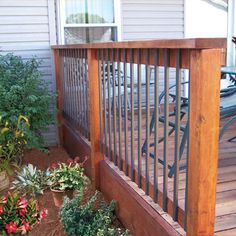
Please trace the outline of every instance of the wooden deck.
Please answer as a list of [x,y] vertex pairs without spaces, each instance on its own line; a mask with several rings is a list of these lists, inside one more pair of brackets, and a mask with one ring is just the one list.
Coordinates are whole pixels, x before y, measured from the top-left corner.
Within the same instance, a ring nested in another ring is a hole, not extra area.
[[[218,235],[236,235],[236,140],[233,142],[228,142],[227,140],[236,134],[236,124],[226,132],[220,142],[219,149],[218,176],[217,189],[217,198],[216,215],[215,234]],[[179,178],[179,204],[180,208],[184,209],[185,201],[186,172],[181,170]],[[136,170],[137,170],[138,160],[138,122],[135,114],[134,121],[135,126],[134,129],[134,150],[133,157]],[[168,154],[169,164],[173,163],[174,151],[174,134],[169,138],[168,145]],[[130,123],[128,120],[128,132],[126,135],[126,140],[128,151],[128,163],[131,164],[131,130]],[[154,170],[154,162],[152,158],[148,159],[149,174],[150,182],[153,182]],[[122,117],[122,131],[121,135],[122,139],[122,160],[125,156],[125,144],[124,121],[124,117]],[[163,168],[160,163],[158,166],[158,184],[160,189],[162,189],[163,179]],[[173,178],[168,178],[168,197],[172,199],[173,193]],[[145,117],[143,113],[142,122],[142,132],[141,137],[142,143],[144,143],[146,126]],[[142,174],[145,178],[145,172],[146,160],[145,155],[141,157],[142,169]],[[158,145],[158,153],[161,158],[163,155],[163,143]],[[119,131],[117,127],[116,137],[117,141],[117,153],[119,153],[118,138]],[[182,158],[181,163],[186,163],[186,149]],[[159,124],[160,136],[163,130],[161,124]],[[113,131],[111,134],[111,142],[113,145]],[[113,126],[113,116],[111,122],[111,130]],[[154,138],[152,134],[150,142],[152,142]],[[107,141],[109,141],[109,135],[107,135]],[[223,121],[221,125],[225,122]]]

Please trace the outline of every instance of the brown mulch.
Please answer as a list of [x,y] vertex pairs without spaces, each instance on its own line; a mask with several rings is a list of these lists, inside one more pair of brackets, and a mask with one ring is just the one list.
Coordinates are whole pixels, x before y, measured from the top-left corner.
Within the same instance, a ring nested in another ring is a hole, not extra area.
[[[48,209],[48,214],[47,218],[43,220],[41,224],[37,226],[30,232],[29,236],[66,236],[62,227],[59,220],[59,209],[54,204],[52,194],[50,190],[46,190],[44,194],[38,197],[39,203],[42,208]],[[43,153],[37,150],[33,150],[28,152],[24,154],[23,164],[27,164],[30,163],[42,170],[46,170],[49,167],[54,163],[59,162],[65,162],[69,157],[65,150],[61,148],[50,148],[50,153]]]
[[[54,205],[53,197],[50,190],[46,190],[43,195],[37,196],[41,209],[44,208],[48,209],[48,215],[46,219],[42,220],[41,224],[36,226],[30,231],[29,236],[66,236],[66,233],[64,231],[59,219],[59,208]],[[62,148],[56,147],[52,147],[54,148],[50,148],[49,153],[41,152],[37,150],[32,150],[25,153],[24,156],[22,165],[30,163],[42,170],[45,170],[50,167],[53,163],[62,162],[66,162],[68,158],[70,158],[66,151]],[[91,195],[94,194],[91,184],[90,184],[85,192],[84,196],[82,200],[82,204],[86,202]],[[122,225],[117,218],[113,223],[113,227],[118,227],[124,229]],[[102,194],[98,197],[98,202],[103,198]],[[10,179],[10,183],[14,179],[14,175]],[[7,188],[2,194],[7,193]]]

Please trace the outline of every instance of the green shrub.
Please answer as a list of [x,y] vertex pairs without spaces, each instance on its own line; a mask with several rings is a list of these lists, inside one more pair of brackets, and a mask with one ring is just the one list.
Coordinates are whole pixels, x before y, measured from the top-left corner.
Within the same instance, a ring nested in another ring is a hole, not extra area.
[[111,225],[115,217],[113,213],[115,206],[115,201],[113,201],[108,205],[103,201],[97,201],[99,193],[97,191],[89,200],[88,202],[83,205],[78,206],[81,201],[82,197],[78,194],[74,199],[70,200],[67,198],[64,199],[64,202],[60,210],[60,219],[66,232],[70,236],[129,236],[128,230],[122,233],[120,229],[112,228]]
[[53,117],[49,110],[50,103],[51,105],[54,100],[54,95],[50,94],[47,83],[41,79],[41,74],[38,68],[40,63],[36,59],[32,59],[25,61],[20,57],[10,54],[5,55],[0,55],[0,115],[6,119],[12,124],[17,124],[18,117],[22,115],[28,118],[30,126],[30,132],[27,132],[27,148],[41,148],[44,144],[42,136],[42,131],[46,131],[48,126],[53,123]]

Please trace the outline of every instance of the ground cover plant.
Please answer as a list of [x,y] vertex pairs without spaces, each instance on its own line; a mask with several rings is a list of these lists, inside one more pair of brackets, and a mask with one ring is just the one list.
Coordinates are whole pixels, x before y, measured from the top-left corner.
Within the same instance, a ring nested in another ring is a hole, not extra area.
[[79,195],[75,196],[76,197],[71,200],[66,197],[60,211],[60,218],[63,226],[66,232],[70,236],[127,236],[129,235],[128,231],[123,232],[118,228],[112,227],[112,223],[115,218],[114,212],[115,206],[115,200],[108,204],[103,200],[98,201],[99,192],[96,192],[87,202],[80,205],[83,196]]

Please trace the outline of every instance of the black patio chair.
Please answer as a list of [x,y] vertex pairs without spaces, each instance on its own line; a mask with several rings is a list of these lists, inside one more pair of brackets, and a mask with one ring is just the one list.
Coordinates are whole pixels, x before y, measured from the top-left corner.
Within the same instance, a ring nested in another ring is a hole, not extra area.
[[[231,86],[227,88],[220,91],[220,119],[223,119],[231,117],[231,119],[224,124],[220,131],[219,140],[223,137],[223,135],[228,128],[236,121],[236,86]],[[180,145],[180,160],[181,160],[188,137],[189,125],[187,120],[186,124],[180,126],[180,131],[183,133]],[[180,119],[181,121],[188,113],[188,105],[189,101],[187,97],[181,96],[181,104]],[[175,171],[175,163],[167,166],[169,170],[168,175],[171,179]],[[150,136],[154,128],[155,122],[155,113],[154,111],[150,124]],[[169,124],[170,129],[167,136],[170,136],[175,130],[175,123],[170,121]],[[163,98],[165,97],[165,92],[162,92],[159,97],[159,110]],[[146,139],[142,147],[142,154],[146,153],[147,148],[147,144]],[[173,99],[173,103],[177,99],[175,94],[169,91],[169,97]],[[171,117],[176,115],[176,108],[168,115]],[[160,115],[159,122],[164,123],[165,117]],[[186,169],[186,165],[180,165],[180,170]],[[162,136],[158,141],[159,144],[165,140]],[[158,162],[163,164],[163,160],[158,156]],[[150,157],[154,158],[154,153],[149,153]],[[176,87],[176,85],[172,85],[169,89],[170,90]],[[154,147],[154,143],[150,143],[150,147]],[[183,82],[182,85],[189,83],[187,82]]]

